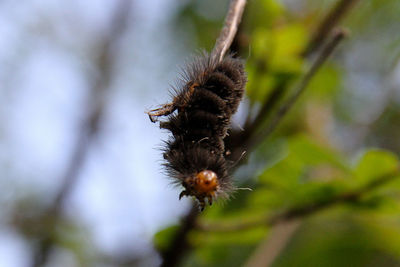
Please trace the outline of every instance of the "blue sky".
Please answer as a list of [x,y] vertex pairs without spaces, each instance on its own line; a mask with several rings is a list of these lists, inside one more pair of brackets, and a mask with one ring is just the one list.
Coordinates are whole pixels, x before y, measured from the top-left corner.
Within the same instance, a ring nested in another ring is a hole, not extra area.
[[[43,201],[49,201],[57,189],[71,153],[79,125],[83,119],[88,92],[93,78],[98,74],[92,62],[92,50],[97,37],[107,31],[115,2],[102,0],[78,1],[27,0],[22,4],[11,0],[0,3],[0,79],[2,83],[0,104],[0,162],[3,172],[0,181],[1,190],[0,203],[4,208],[0,212],[0,267],[26,266],[29,261],[29,247],[21,236],[8,225],[13,201],[30,195]],[[90,245],[110,254],[128,246],[139,254],[151,249],[151,239],[154,233],[163,226],[175,222],[188,206],[188,200],[178,201],[179,189],[171,187],[161,168],[161,152],[157,149],[167,134],[150,122],[144,111],[168,100],[168,84],[173,82],[181,64],[187,56],[181,48],[176,46],[166,22],[176,6],[172,0],[134,1],[129,31],[122,38],[116,60],[117,71],[107,97],[108,101],[104,121],[99,135],[93,143],[78,182],[66,205],[66,214],[78,220],[90,234]],[[59,257],[68,259],[68,253],[61,253]]]

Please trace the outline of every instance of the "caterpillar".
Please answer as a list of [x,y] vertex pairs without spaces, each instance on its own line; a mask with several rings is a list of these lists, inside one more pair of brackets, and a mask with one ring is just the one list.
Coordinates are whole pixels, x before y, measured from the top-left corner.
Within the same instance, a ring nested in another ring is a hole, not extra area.
[[172,102],[147,112],[151,121],[156,122],[159,116],[168,116],[168,120],[160,122],[160,128],[169,130],[172,134],[171,138],[165,142],[163,157],[166,161],[164,165],[170,177],[183,186],[184,190],[179,194],[179,200],[184,196],[193,196],[199,201],[201,211],[205,208],[207,201],[210,206],[216,198],[226,197],[235,189],[228,174],[229,167],[225,157],[226,153],[224,145],[224,139],[227,135],[232,115],[236,112],[243,95],[247,80],[242,61],[229,55],[224,57],[221,61],[205,53],[198,57],[184,69],[180,82],[174,90],[174,96]]

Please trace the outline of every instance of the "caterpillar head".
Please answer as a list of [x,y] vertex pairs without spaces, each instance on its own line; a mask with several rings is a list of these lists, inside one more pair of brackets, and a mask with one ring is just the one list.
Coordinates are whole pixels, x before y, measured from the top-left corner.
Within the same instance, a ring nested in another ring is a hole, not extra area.
[[199,172],[192,177],[188,177],[188,178],[184,180],[183,185],[186,189],[180,193],[179,200],[184,196],[192,196],[196,197],[200,204],[201,210],[204,210],[206,203],[206,198],[211,206],[212,205],[213,199],[216,195],[216,193],[219,189],[219,185],[218,178],[216,173],[210,170],[204,170]]

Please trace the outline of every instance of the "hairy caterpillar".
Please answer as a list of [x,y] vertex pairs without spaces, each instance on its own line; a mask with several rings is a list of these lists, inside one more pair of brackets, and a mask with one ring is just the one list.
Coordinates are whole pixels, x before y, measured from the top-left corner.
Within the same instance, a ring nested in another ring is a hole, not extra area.
[[225,157],[224,138],[226,137],[232,116],[236,111],[243,96],[247,80],[241,60],[228,56],[219,61],[214,57],[205,54],[195,59],[183,72],[183,78],[175,91],[175,95],[171,103],[166,104],[159,108],[148,112],[151,121],[155,122],[157,117],[168,115],[168,120],[160,123],[160,128],[169,130],[173,136],[166,144],[163,156],[166,161],[165,166],[169,175],[185,188],[179,196],[179,200],[184,196],[193,196],[199,201],[202,211],[206,204],[206,199],[211,206],[214,199],[221,196],[227,196],[234,188],[230,180],[227,163]]

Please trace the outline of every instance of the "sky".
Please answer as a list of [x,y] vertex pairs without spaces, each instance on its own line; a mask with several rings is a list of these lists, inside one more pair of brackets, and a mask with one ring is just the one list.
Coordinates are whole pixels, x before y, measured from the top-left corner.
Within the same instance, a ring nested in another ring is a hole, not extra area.
[[[0,267],[26,266],[29,262],[30,254],[29,247],[20,234],[6,224],[10,219],[13,200],[29,196],[45,202],[51,200],[60,184],[60,180],[67,166],[84,112],[92,77],[98,74],[92,63],[92,47],[100,35],[108,29],[114,1],[99,0],[71,1],[27,0],[22,4],[12,0],[0,2],[0,79],[2,83],[0,105],[0,165],[4,172],[0,179],[0,203],[4,207],[0,212]],[[162,140],[167,138],[167,134],[149,121],[145,111],[167,101],[169,84],[173,82],[181,64],[187,55],[176,44],[166,23],[177,7],[173,0],[134,1],[128,30],[120,42],[116,60],[116,73],[107,96],[108,102],[100,132],[92,144],[77,184],[66,204],[65,211],[68,216],[77,220],[89,234],[88,243],[106,254],[113,254],[124,248],[140,255],[151,250],[152,235],[164,226],[176,222],[189,206],[188,199],[178,201],[179,189],[173,187],[162,172],[160,144]],[[73,265],[73,258],[64,252],[57,256]],[[160,93],[160,86],[166,90]]]

